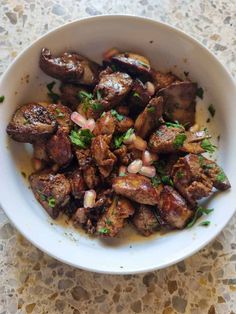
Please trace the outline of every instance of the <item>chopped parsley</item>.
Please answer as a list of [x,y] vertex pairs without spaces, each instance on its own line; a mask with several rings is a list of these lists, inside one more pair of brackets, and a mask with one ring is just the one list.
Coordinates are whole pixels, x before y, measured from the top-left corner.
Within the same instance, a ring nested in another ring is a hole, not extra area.
[[108,217],[105,222],[107,225],[112,225],[112,222]]
[[165,169],[166,165],[165,161],[163,160],[159,160],[161,161],[156,161],[153,163],[156,169],[158,174],[161,176],[165,175],[166,173]]
[[196,94],[199,98],[203,99],[204,93],[204,91],[202,87],[199,87],[196,92]]
[[154,187],[156,187],[160,185],[161,181],[159,177],[158,176],[154,176],[156,177],[151,178],[151,182]]
[[216,178],[218,182],[219,181],[222,182],[226,180],[226,176],[222,170],[217,176]]
[[124,118],[124,116],[118,113],[116,110],[112,109],[111,111],[111,115],[115,117],[118,121],[122,121]]
[[175,123],[171,122],[165,122],[165,124],[167,127],[182,128],[184,127],[177,121],[173,122]]
[[208,110],[211,116],[214,117],[216,111],[212,103],[208,108]]
[[209,226],[210,225],[210,221],[204,221],[199,224],[201,226]]
[[78,97],[82,102],[84,99],[88,99],[92,100],[93,99],[93,95],[90,93],[88,93],[84,91],[81,91],[78,93]]
[[55,198],[51,197],[49,197],[47,201],[49,206],[52,208],[54,208],[56,204]]
[[191,221],[187,224],[186,228],[190,228],[195,224],[199,217],[200,217],[204,214],[207,215],[213,211],[215,209],[207,209],[200,206],[198,206]]
[[173,181],[170,177],[169,175],[165,175],[161,177],[161,180],[164,185],[168,185],[173,187],[174,186]]
[[153,106],[151,106],[147,108],[147,111],[150,112],[155,112],[155,107]]
[[46,201],[47,199],[45,195],[39,190],[37,190],[38,193],[40,198],[42,201]]
[[95,111],[99,111],[103,110],[103,105],[99,103],[95,103],[95,102],[91,104],[92,109]]
[[123,172],[122,172],[118,175],[121,177],[123,177],[127,175]]
[[81,129],[77,131],[76,130],[72,130],[69,136],[72,143],[74,144],[80,148],[84,148],[84,149],[90,146],[91,142],[91,141],[94,136],[90,130],[88,129]]
[[65,114],[61,112],[62,111],[58,108],[55,109],[55,110],[57,114],[57,117],[60,118],[64,118],[65,116]]
[[5,98],[6,97],[2,95],[1,97],[0,95],[0,103],[4,103],[3,102]]
[[134,129],[132,128],[131,128],[127,130],[127,132],[120,135],[115,136],[114,139],[114,145],[116,149],[120,148],[123,142],[124,141],[128,140],[130,136],[134,133]]
[[180,170],[178,170],[176,174],[177,179],[182,179],[184,177],[184,173]]
[[54,81],[50,82],[52,83],[47,84],[47,88],[49,92],[46,94],[49,96],[53,103],[57,103],[59,101],[60,97],[61,96],[53,91],[54,85],[57,83]]
[[138,60],[138,64],[139,62],[143,67],[148,68],[150,67],[148,64],[142,61]]
[[[83,105],[83,111],[86,112],[87,112],[88,109],[91,108],[95,111],[99,111],[103,110],[103,105],[94,101],[92,93],[88,93],[84,91],[80,91],[78,94],[78,98],[79,98]],[[99,100],[101,99],[101,95],[99,91],[97,91],[97,99]]]
[[142,97],[138,94],[140,93],[134,92],[133,95],[135,97],[141,98]]
[[177,149],[181,148],[183,146],[185,139],[186,141],[187,136],[183,133],[176,135],[175,139],[173,143],[174,148]]
[[110,232],[108,228],[104,227],[102,229],[101,227],[98,231],[99,233],[104,234],[108,234]]
[[118,71],[117,67],[113,64],[111,65],[110,66],[110,67],[114,73],[115,72]]
[[100,100],[101,100],[102,96],[100,91],[98,90],[96,91],[97,99]]
[[215,151],[216,147],[216,146],[211,143],[208,139],[204,139],[201,143],[200,146],[206,151],[210,153],[213,153]]

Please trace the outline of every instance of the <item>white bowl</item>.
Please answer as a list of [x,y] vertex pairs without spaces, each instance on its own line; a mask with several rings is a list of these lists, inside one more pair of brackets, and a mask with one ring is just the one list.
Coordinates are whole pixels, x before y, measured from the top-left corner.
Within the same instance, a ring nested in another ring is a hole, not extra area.
[[[149,19],[131,16],[116,16],[100,16],[76,21],[63,26],[47,34],[38,40],[20,54],[10,66],[1,79],[0,86],[0,95],[5,95],[5,101],[0,106],[0,179],[1,205],[10,219],[21,233],[36,246],[57,259],[80,268],[98,272],[121,274],[144,272],[165,267],[180,261],[194,253],[211,241],[223,228],[231,218],[235,210],[235,195],[236,178],[235,167],[236,145],[235,135],[236,131],[236,108],[235,104],[236,94],[235,83],[226,70],[212,54],[198,42],[182,32],[169,26]],[[54,80],[46,75],[39,69],[38,63],[41,47],[49,47],[55,54],[68,50],[76,51],[87,56],[93,60],[101,61],[102,52],[111,47],[117,47],[121,50],[139,52],[149,57],[154,68],[165,70],[172,70],[183,77],[183,71],[190,71],[190,78],[198,82],[205,90],[204,103],[199,104],[198,116],[205,121],[207,116],[207,107],[212,102],[216,109],[216,114],[210,127],[216,136],[220,134],[220,141],[217,159],[228,175],[232,186],[231,190],[215,195],[209,202],[208,206],[213,207],[214,211],[208,218],[211,222],[210,226],[205,228],[196,224],[194,228],[149,238],[135,237],[128,235],[123,238],[104,242],[98,239],[91,239],[85,235],[77,232],[73,228],[55,224],[51,225],[51,220],[35,199],[20,171],[29,171],[30,159],[27,146],[9,140],[5,131],[12,114],[17,106],[32,101],[45,100],[46,91],[45,84]]]

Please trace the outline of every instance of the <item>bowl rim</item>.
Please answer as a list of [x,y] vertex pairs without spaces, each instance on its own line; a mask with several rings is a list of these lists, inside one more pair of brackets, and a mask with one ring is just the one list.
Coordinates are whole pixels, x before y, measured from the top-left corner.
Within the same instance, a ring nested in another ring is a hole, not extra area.
[[[207,52],[208,56],[215,62],[228,77],[235,88],[236,88],[236,83],[232,75],[229,71],[210,50],[206,47],[198,40],[176,27],[152,18],[128,14],[105,14],[103,15],[99,15],[77,19],[54,28],[38,38],[24,48],[8,66],[0,78],[0,86],[7,75],[9,71],[28,50],[34,47],[34,45],[53,33],[55,33],[74,24],[88,22],[86,21],[95,20],[108,19],[112,18],[131,19],[154,24],[159,27],[166,28],[170,31],[174,31],[180,36],[191,42]],[[142,273],[168,267],[186,259],[187,258],[193,255],[214,240],[228,223],[234,214],[236,209],[232,210],[232,213],[223,225],[222,223],[219,228],[215,229],[215,232],[211,232],[209,238],[205,242],[201,243],[191,250],[185,251],[181,257],[170,260],[164,263],[160,266],[152,267],[136,269],[134,271],[117,268],[116,270],[102,270],[93,266],[79,265],[59,256],[54,255],[49,249],[44,247],[41,242],[31,238],[11,217],[11,212],[3,206],[1,199],[0,200],[0,205],[11,222],[20,233],[30,242],[36,247],[50,256],[62,262],[74,267],[93,272],[105,274],[113,274],[117,275],[134,274]]]

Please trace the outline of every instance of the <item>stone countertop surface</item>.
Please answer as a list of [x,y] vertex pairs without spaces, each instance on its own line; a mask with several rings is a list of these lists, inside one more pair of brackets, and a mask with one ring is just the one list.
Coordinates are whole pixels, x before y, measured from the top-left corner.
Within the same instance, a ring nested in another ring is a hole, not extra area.
[[[61,263],[43,253],[37,249],[21,236],[9,222],[3,211],[0,208],[0,250],[1,254],[0,281],[0,314],[7,313],[71,313],[75,314],[84,313],[92,314],[107,313],[160,313],[164,314],[181,313],[201,314],[208,313],[232,314],[236,312],[236,217],[234,217],[225,229],[212,243],[195,255],[169,268],[139,275],[127,275],[123,276],[103,275],[80,270]],[[103,14],[121,13],[132,14],[150,17],[173,25],[185,31],[200,41],[213,52],[235,77],[236,73],[236,0],[211,0],[207,1],[175,0],[118,0],[102,0],[98,1],[82,0],[77,1],[69,0],[0,0],[0,75],[21,50],[46,32],[69,21],[88,16]]]

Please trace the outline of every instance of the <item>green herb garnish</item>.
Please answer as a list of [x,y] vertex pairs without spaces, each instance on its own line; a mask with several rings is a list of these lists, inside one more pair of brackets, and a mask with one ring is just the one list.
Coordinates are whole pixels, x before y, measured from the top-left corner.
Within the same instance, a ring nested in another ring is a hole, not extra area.
[[217,147],[211,143],[208,139],[204,139],[201,143],[200,146],[206,151],[210,153],[213,153]]
[[92,103],[91,105],[92,109],[96,111],[100,111],[103,110],[103,105],[99,103]]
[[140,93],[134,92],[133,95],[135,97],[141,98],[142,97],[138,94]]
[[116,110],[112,109],[111,111],[111,115],[115,117],[118,121],[122,121],[124,118],[124,116],[118,113]]
[[3,102],[5,98],[6,97],[2,95],[1,97],[0,95],[0,103],[4,103]]
[[147,108],[147,111],[150,112],[155,112],[155,107],[154,106],[150,106],[151,107]]
[[47,201],[48,201],[48,205],[52,208],[54,208],[56,204],[55,198],[51,197],[49,197]]
[[202,87],[199,87],[196,92],[196,94],[199,98],[203,99],[204,93],[204,91]]
[[46,197],[40,190],[37,190],[38,193],[40,198],[42,201],[46,201],[47,198]]
[[225,182],[226,176],[222,170],[217,176],[217,178],[216,176],[217,181],[223,182],[224,180]]
[[182,126],[178,121],[173,122],[175,123],[171,122],[165,122],[165,124],[167,127],[182,128],[183,128],[183,124]]
[[126,174],[122,172],[122,173],[119,174],[120,177],[122,177],[126,176]]
[[105,222],[107,225],[112,225],[112,222],[108,217]]
[[161,180],[164,185],[168,185],[173,187],[174,186],[173,181],[170,177],[169,175],[165,175],[161,177]]
[[72,130],[69,136],[72,143],[79,147],[80,148],[84,148],[84,149],[90,146],[91,142],[91,141],[94,136],[90,130],[88,129],[81,129],[78,131]]
[[100,100],[101,100],[102,96],[100,91],[98,90],[96,91],[97,99]]
[[128,129],[126,133],[119,135],[115,136],[114,138],[114,142],[115,148],[118,148],[116,149],[120,148],[123,142],[124,141],[128,140],[133,133],[134,133],[134,129],[130,128],[131,129]]
[[93,94],[85,92],[86,91],[80,91],[78,94],[79,99],[82,101],[85,99],[89,99],[92,100],[93,98]]
[[115,72],[118,71],[117,67],[113,64],[111,65],[110,66],[110,67],[114,73]]
[[157,176],[156,176],[152,178],[151,181],[152,185],[155,187],[159,186],[161,182],[160,178]]
[[101,227],[98,231],[99,233],[104,234],[108,234],[110,232],[108,228],[104,227],[102,229]]
[[52,83],[47,84],[47,88],[49,92],[47,94],[51,99],[53,103],[57,103],[59,101],[60,97],[60,95],[54,92],[53,91],[54,85],[57,83],[54,81],[50,82]]
[[210,225],[210,221],[204,221],[199,224],[201,226],[209,226]]
[[212,212],[215,209],[207,209],[200,206],[198,206],[191,221],[187,224],[186,228],[190,228],[196,223],[197,219],[203,215],[204,214],[206,215]]
[[161,176],[166,174],[165,168],[166,166],[166,164],[164,160],[159,160],[161,161],[156,161],[152,164],[154,165],[156,169],[158,174],[161,175]]
[[212,103],[208,108],[208,110],[212,117],[214,117],[216,111]]
[[177,149],[181,148],[183,146],[185,139],[186,141],[187,136],[183,133],[181,134],[176,135],[175,139],[173,143],[174,148]]
[[58,108],[56,108],[55,111],[57,112],[57,116],[58,118],[62,118],[65,117],[65,114],[61,112],[62,111]]
[[184,177],[184,173],[180,170],[178,170],[176,174],[176,175],[178,179],[182,179]]
[[138,60],[138,64],[139,63],[146,68],[147,68],[151,67],[146,63],[142,61]]

